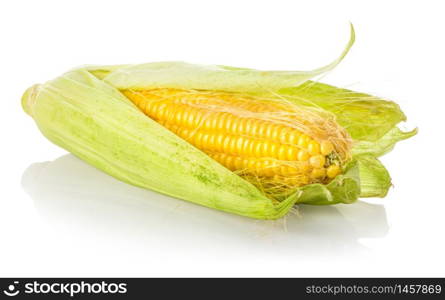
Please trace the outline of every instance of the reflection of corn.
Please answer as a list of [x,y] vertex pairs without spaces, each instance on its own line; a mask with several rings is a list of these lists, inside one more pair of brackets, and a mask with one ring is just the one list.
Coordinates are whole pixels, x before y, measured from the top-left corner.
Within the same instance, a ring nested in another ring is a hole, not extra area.
[[[124,94],[148,116],[193,145],[203,151],[230,170],[265,178],[280,180],[284,183],[290,182],[297,186],[315,182],[322,182],[335,177],[341,172],[339,155],[339,151],[331,141],[334,137],[325,134],[322,139],[311,137],[309,132],[302,130],[308,126],[303,123],[310,121],[299,118],[290,117],[293,105],[256,99],[250,97],[218,92],[206,92],[166,89],[136,90],[124,90]],[[267,114],[276,116],[270,119]]]

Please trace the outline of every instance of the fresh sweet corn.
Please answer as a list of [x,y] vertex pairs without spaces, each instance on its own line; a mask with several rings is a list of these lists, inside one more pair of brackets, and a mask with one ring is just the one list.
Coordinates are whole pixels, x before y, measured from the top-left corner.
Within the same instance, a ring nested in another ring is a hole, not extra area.
[[[347,136],[342,142],[346,148],[335,148],[338,132],[343,130],[334,123],[325,122],[315,113],[299,109],[295,111],[294,105],[287,103],[279,103],[247,96],[230,93],[160,88],[139,90],[128,89],[121,92],[149,117],[199,149],[230,170],[242,175],[254,176],[264,181],[272,181],[294,187],[317,182],[325,183],[341,173],[341,166],[348,154]],[[283,178],[295,178],[290,181]],[[312,121],[319,124],[310,124]]]
[[267,71],[216,65],[198,65],[181,62],[159,62],[136,65],[92,66],[77,68],[43,84],[37,84],[26,90],[22,98],[23,110],[33,118],[41,132],[51,141],[104,172],[127,183],[215,209],[259,219],[277,219],[287,214],[295,204],[328,205],[339,203],[352,203],[360,197],[384,197],[391,185],[389,173],[377,158],[392,149],[397,142],[415,135],[417,131],[403,132],[396,125],[407,118],[396,103],[365,94],[335,87],[310,80],[331,70],[345,57],[356,38],[352,24],[350,38],[342,54],[328,65],[309,71]]

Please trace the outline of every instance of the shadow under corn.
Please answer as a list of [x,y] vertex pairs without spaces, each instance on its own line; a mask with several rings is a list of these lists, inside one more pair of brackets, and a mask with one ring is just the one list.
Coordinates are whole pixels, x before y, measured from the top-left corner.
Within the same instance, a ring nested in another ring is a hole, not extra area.
[[316,256],[320,258],[333,256],[340,257],[367,252],[366,248],[358,242],[360,238],[376,238],[386,236],[388,227],[384,206],[360,202],[350,205],[322,206],[300,206],[285,218],[275,221],[255,220],[207,208],[123,183],[85,163],[69,153],[50,162],[36,163],[29,166],[22,176],[22,186],[32,199],[39,213],[58,234],[68,236],[78,243],[97,243],[124,244],[131,248],[138,248],[149,253],[200,251],[207,253],[218,252],[248,253],[252,251],[258,254],[272,251],[304,257]]

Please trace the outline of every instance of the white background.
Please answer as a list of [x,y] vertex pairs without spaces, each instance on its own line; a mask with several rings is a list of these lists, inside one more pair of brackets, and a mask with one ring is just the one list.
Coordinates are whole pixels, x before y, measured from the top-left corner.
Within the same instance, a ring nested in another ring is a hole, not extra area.
[[[1,145],[0,150],[0,276],[445,276],[445,250],[444,141],[445,103],[444,94],[445,20],[441,1],[218,1],[19,1],[1,1],[0,20]],[[368,92],[396,100],[408,116],[407,128],[419,127],[420,131],[416,137],[398,144],[394,150],[382,159],[392,175],[394,187],[385,199],[369,199],[349,206],[321,207],[301,207],[298,214],[276,222],[256,221],[201,207],[124,184],[92,168],[46,140],[20,106],[20,97],[27,87],[53,78],[75,66],[86,64],[117,64],[172,60],[182,60],[195,63],[211,63],[265,69],[307,70],[326,64],[339,55],[348,39],[349,20],[356,26],[357,40],[350,53],[337,69],[322,78],[324,82]]]

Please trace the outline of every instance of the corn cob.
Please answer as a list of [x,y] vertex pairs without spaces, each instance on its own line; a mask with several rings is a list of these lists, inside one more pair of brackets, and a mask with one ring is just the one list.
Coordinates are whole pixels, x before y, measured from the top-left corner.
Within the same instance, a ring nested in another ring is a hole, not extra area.
[[293,188],[312,183],[327,183],[341,173],[341,167],[349,156],[350,142],[347,133],[332,120],[327,119],[313,111],[306,110],[286,102],[278,102],[230,93],[162,88],[164,89],[122,90],[123,94],[148,116],[180,137],[204,152],[230,170],[257,183],[265,183]]

